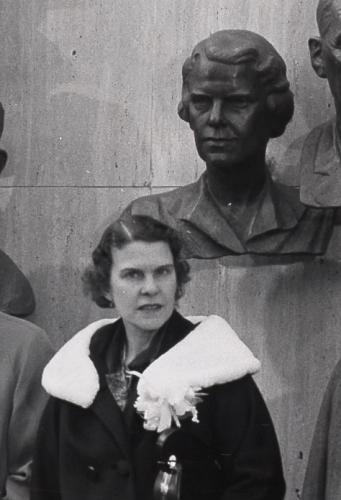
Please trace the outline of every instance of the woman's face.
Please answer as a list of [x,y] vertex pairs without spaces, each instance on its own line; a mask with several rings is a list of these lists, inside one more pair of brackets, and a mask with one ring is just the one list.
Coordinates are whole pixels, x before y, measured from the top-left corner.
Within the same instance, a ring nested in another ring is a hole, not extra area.
[[169,245],[164,241],[154,242],[133,241],[120,249],[113,248],[113,262],[110,279],[111,291],[111,297],[119,314],[122,318],[126,327],[140,330],[153,332],[159,329],[170,317],[175,307],[175,298],[177,283],[173,257]]

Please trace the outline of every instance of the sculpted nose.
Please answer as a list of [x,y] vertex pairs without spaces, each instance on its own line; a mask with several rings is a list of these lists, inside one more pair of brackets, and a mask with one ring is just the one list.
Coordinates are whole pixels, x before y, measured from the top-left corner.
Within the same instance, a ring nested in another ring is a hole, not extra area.
[[220,125],[224,122],[222,101],[218,100],[214,100],[212,106],[211,111],[209,117],[209,123],[211,126],[215,126]]

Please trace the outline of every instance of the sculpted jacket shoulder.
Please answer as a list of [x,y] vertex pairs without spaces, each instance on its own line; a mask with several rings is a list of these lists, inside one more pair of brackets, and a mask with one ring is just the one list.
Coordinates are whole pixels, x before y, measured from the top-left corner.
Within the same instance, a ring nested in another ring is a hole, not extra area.
[[215,258],[219,256],[251,253],[258,254],[324,254],[333,229],[334,209],[319,210],[306,207],[299,201],[299,192],[297,188],[276,183],[269,178],[260,196],[247,231],[247,238],[243,241],[236,233],[233,227],[233,215],[229,214],[228,209],[222,210],[207,189],[204,173],[196,182],[165,193],[148,196],[135,200],[127,208],[122,216],[137,215],[147,215],[168,225],[179,231],[185,247],[184,254],[186,258]]
[[282,162],[281,175],[283,182],[300,188],[300,199],[303,204],[313,207],[323,208],[326,207],[341,207],[341,173],[340,144],[336,131],[335,122],[335,117],[333,119],[317,126],[307,134],[297,139],[289,148]]

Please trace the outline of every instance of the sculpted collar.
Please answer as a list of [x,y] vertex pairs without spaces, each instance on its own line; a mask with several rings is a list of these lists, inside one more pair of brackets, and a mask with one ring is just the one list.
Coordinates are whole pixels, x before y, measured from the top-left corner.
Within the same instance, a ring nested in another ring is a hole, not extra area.
[[[286,230],[294,227],[303,214],[305,207],[300,203],[299,199],[298,192],[288,188],[279,184],[275,184],[269,175],[259,196],[258,203],[249,209],[254,212],[250,218],[246,241],[248,241],[257,236],[275,230]],[[212,215],[211,221],[217,218],[223,218],[224,229],[227,221],[233,228],[232,218],[227,210],[221,211],[218,203],[209,191],[207,185],[206,173],[204,173],[196,183],[190,184],[193,188],[184,199],[184,203],[178,213],[178,217],[189,222],[204,223],[205,230],[212,228],[207,222]],[[207,214],[205,218],[201,216]]]
[[[227,211],[220,210],[217,204],[208,191],[204,174],[194,183],[163,193],[137,199],[127,208],[122,217],[129,214],[149,216],[177,230],[184,244],[184,258],[217,258],[225,255],[248,254],[276,255],[291,254],[321,254],[325,252],[332,232],[334,216],[334,212],[330,210],[320,210],[306,207],[299,201],[299,189],[274,182],[269,178],[260,196],[249,225],[243,233],[246,237],[242,238],[237,234]],[[234,226],[240,221],[234,219]]]
[[303,144],[300,162],[300,175],[301,201],[306,205],[318,207],[334,207],[341,206],[341,166],[340,153],[341,141],[337,134],[336,119],[333,119],[314,128],[306,137]]

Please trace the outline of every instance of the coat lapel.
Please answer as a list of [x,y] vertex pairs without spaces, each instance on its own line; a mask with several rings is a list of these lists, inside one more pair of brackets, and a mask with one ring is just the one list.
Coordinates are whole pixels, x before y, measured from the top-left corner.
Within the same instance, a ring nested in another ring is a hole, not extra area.
[[207,194],[207,188],[205,185],[205,174],[203,174],[197,182],[190,185],[191,188],[184,197],[181,207],[181,212],[176,214],[175,217],[189,223],[223,247],[237,253],[244,253],[244,247],[226,218],[225,219]]
[[123,339],[122,322],[123,321],[119,320],[115,323],[104,327],[98,330],[91,340],[90,349],[90,357],[95,366],[99,376],[100,388],[93,403],[90,408],[111,434],[119,447],[124,454],[129,458],[130,452],[129,439],[122,412],[108,388],[105,375],[107,371],[106,362],[106,356],[109,349],[116,355],[120,353]]
[[129,459],[130,455],[130,448],[128,435],[122,412],[110,392],[108,388],[102,388],[98,393],[92,406],[91,409],[97,417],[104,425],[111,434],[124,455],[125,454]]
[[[142,359],[138,357],[129,368],[135,371],[142,373],[148,365],[184,338],[195,326],[193,323],[184,318],[175,310],[170,318],[158,333],[156,337],[152,341],[147,351],[142,355]],[[136,433],[136,423],[140,428],[143,420],[142,416],[138,415],[134,406],[137,396],[137,386],[138,380],[135,376],[131,382],[126,408],[124,412],[124,421],[129,433]]]

